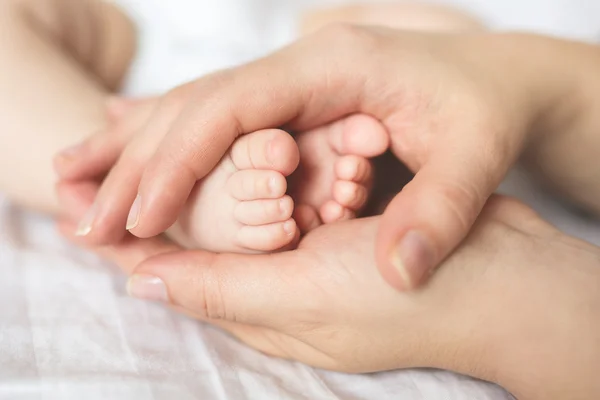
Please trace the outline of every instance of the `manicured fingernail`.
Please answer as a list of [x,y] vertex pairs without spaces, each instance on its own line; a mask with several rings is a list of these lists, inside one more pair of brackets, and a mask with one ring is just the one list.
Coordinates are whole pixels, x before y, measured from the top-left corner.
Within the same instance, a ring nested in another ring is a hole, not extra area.
[[413,289],[419,286],[431,272],[434,266],[434,256],[432,248],[426,237],[417,231],[408,231],[400,241],[391,257],[392,264],[397,270],[404,283],[406,289]]
[[97,209],[96,204],[93,204],[83,217],[78,225],[75,235],[81,237],[88,235],[92,231],[92,226],[96,217]]
[[158,277],[148,275],[138,274],[130,277],[127,284],[127,291],[130,296],[136,298],[146,300],[162,302],[169,302],[167,290],[165,283]]
[[134,228],[138,225],[141,207],[141,196],[137,195],[131,207],[127,220],[126,229],[129,230]]

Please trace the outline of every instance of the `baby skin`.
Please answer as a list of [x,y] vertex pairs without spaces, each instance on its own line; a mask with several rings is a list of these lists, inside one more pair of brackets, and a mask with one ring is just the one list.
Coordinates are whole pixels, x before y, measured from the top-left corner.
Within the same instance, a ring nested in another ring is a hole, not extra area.
[[282,130],[263,130],[248,134],[238,139],[213,171],[195,186],[178,221],[168,232],[172,238],[190,248],[200,248],[218,252],[271,252],[293,246],[301,234],[313,229],[321,224],[354,217],[366,204],[372,179],[372,169],[367,157],[379,155],[387,149],[387,135],[377,122],[366,116],[356,116],[345,122],[354,129],[346,132],[348,137],[363,137],[363,129],[370,133],[370,147],[350,149],[353,139],[334,138],[335,129],[328,128],[329,132],[312,131],[301,134],[295,142],[293,137]]

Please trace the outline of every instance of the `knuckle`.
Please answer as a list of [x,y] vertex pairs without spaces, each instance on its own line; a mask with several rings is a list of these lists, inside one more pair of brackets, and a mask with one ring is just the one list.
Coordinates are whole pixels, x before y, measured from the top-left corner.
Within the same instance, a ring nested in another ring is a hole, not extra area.
[[195,312],[199,313],[200,315],[209,319],[222,320],[235,320],[235,316],[230,314],[226,305],[225,286],[225,281],[214,266],[214,262],[209,262],[198,270],[191,282],[191,287],[195,289],[192,293],[194,300],[189,302],[193,307]]
[[452,217],[458,224],[460,229],[464,232],[468,231],[478,215],[486,198],[480,194],[478,189],[474,184],[456,183],[450,185],[446,184],[440,185],[437,190],[437,194]]

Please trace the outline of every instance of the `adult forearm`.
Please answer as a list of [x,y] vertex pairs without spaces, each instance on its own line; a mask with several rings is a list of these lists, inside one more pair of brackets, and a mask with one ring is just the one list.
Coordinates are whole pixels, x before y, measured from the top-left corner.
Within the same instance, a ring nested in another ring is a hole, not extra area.
[[541,115],[535,128],[536,134],[526,148],[523,160],[528,167],[540,180],[566,198],[591,211],[600,214],[600,48],[589,44],[553,40],[550,50],[553,60],[547,60],[554,64],[551,75],[547,77],[549,84],[560,84],[563,95],[554,99]]

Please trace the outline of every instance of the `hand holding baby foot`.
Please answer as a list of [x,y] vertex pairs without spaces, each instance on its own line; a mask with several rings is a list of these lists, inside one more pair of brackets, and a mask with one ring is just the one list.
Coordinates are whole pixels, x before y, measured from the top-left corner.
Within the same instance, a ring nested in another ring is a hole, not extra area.
[[[367,158],[381,154],[388,147],[388,136],[381,124],[367,115],[354,115],[315,130],[296,134],[297,145],[289,134],[279,130],[259,131],[239,138],[216,167],[207,177],[196,184],[177,221],[168,232],[173,239],[189,248],[198,248],[221,252],[276,251],[288,245],[299,236],[293,215],[304,233],[323,223],[352,217],[363,208],[367,201],[372,175],[371,165]],[[147,121],[149,112],[156,103],[156,99],[140,100],[112,99],[108,104],[108,116],[113,125],[109,130],[95,135],[81,145],[79,157],[71,157],[68,164],[57,162],[57,168],[63,177],[73,185],[99,178],[112,168],[118,155]],[[93,205],[76,232],[81,236],[90,235],[90,214],[98,211]],[[123,237],[124,229],[119,232],[102,231],[103,226],[96,223],[94,235],[105,234],[112,243]],[[297,170],[289,188],[286,177]],[[364,132],[370,132],[371,140],[365,143]],[[298,169],[298,146],[302,149],[300,156],[301,165]],[[136,220],[129,220],[127,224],[136,224]]]
[[362,114],[356,114],[308,131],[297,134],[296,139],[300,153],[300,165],[291,178],[290,192],[296,203],[295,217],[302,232],[307,232],[322,223],[328,223],[352,218],[358,215],[369,199],[373,178],[373,169],[369,159],[382,154],[389,147],[389,136],[382,124],[372,117]]
[[[131,233],[141,237],[156,235],[171,226],[178,217],[197,181],[203,179],[216,165],[237,137],[266,128],[285,126],[295,131],[311,130],[353,113],[367,113],[382,122],[390,136],[394,153],[417,175],[391,203],[381,221],[377,251],[378,265],[387,281],[399,288],[414,288],[427,279],[428,275],[466,235],[489,195],[493,192],[519,154],[539,115],[564,100],[563,81],[547,81],[554,72],[555,58],[546,39],[531,36],[479,34],[454,36],[410,33],[363,27],[338,26],[324,30],[268,57],[250,64],[211,75],[175,89],[164,97],[139,136],[129,143],[104,183],[97,200],[90,237],[107,237],[108,232],[122,234],[129,214]],[[531,47],[541,49],[535,60],[525,56]],[[508,71],[503,67],[508,64],[519,66]]]

